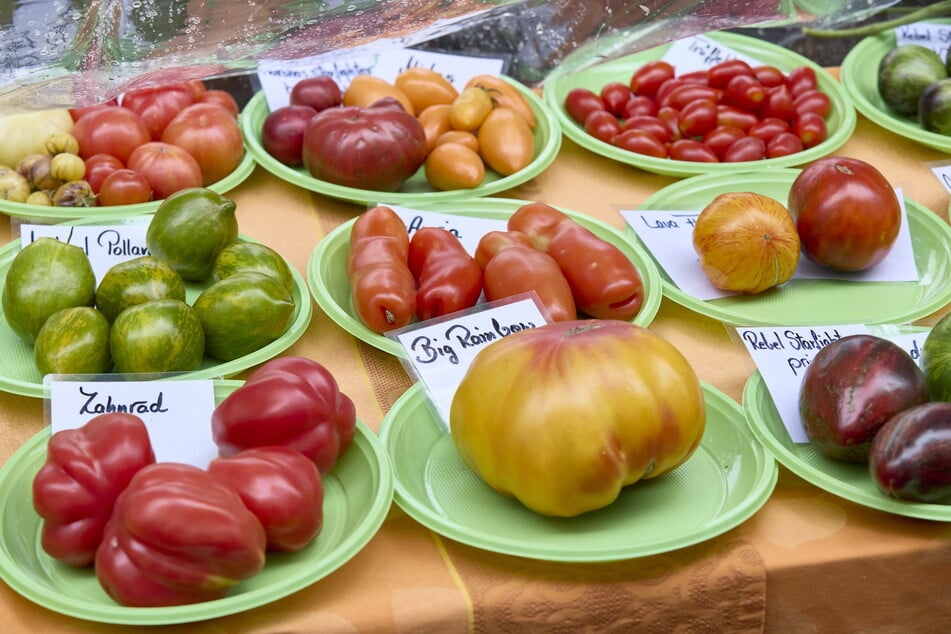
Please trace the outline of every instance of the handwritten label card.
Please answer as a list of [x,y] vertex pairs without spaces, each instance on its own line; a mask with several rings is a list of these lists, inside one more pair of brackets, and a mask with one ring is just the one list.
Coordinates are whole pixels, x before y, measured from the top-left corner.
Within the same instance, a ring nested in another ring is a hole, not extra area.
[[81,247],[88,256],[98,283],[109,269],[117,263],[149,254],[145,238],[148,226],[148,220],[142,221],[111,225],[41,225],[21,224],[21,241],[24,246],[41,237],[51,237]]
[[951,40],[951,24],[942,24],[923,21],[906,25],[902,25],[895,28],[896,46],[905,45],[919,45],[930,49],[937,53],[942,61],[945,60]]
[[[621,214],[672,280],[683,292],[704,301],[735,294],[715,288],[700,268],[699,259],[693,247],[692,234],[698,211],[620,210]],[[838,279],[859,282],[894,282],[915,281],[919,279],[903,198],[899,192],[902,216],[902,225],[892,249],[881,263],[865,271],[852,273],[840,272],[822,267],[805,257],[801,257],[793,279]]]
[[942,162],[940,163],[936,163],[931,165],[932,172],[946,190],[951,194],[951,162]]
[[[794,443],[810,442],[802,425],[798,407],[799,392],[805,372],[817,353],[825,346],[843,337],[856,334],[876,334],[866,325],[840,325],[817,327],[760,327],[738,328],[737,333],[753,359],[774,402],[784,425]],[[876,335],[890,340],[907,350],[914,360],[919,361],[921,348],[927,335],[927,331],[911,333],[907,332]]]
[[484,304],[437,320],[430,320],[389,333],[387,336],[399,342],[405,351],[409,365],[428,391],[431,401],[447,429],[449,429],[449,414],[453,396],[476,354],[489,344],[515,332],[538,327],[548,323],[532,295]]
[[411,239],[414,232],[423,227],[440,227],[446,229],[455,235],[469,254],[474,255],[479,242],[483,236],[491,231],[505,231],[507,227],[507,219],[478,217],[459,214],[450,214],[420,210],[402,206],[387,205],[403,220]]
[[84,380],[75,375],[48,375],[45,380],[50,388],[49,409],[51,432],[80,427],[97,415],[113,412],[127,412],[140,417],[146,425],[157,461],[181,462],[204,468],[218,453],[211,434],[211,417],[215,404],[213,381],[207,380],[115,381]]
[[697,35],[672,42],[661,59],[673,65],[678,76],[690,72],[703,70],[721,62],[732,59],[739,59],[747,62],[754,67],[763,63],[702,35]]

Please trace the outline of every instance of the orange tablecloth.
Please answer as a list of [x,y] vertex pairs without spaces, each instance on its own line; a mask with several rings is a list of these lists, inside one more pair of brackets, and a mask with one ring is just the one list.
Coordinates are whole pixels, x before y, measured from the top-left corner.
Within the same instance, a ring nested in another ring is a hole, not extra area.
[[[902,632],[945,631],[951,624],[951,525],[906,518],[870,510],[827,494],[781,468],[778,486],[764,507],[743,525],[705,543],[674,552],[639,559],[599,564],[559,564],[488,553],[438,536],[406,516],[395,504],[370,544],[342,568],[313,585],[273,604],[211,621],[166,628],[178,632],[485,632],[672,631],[695,632]],[[260,168],[230,195],[237,203],[241,231],[278,249],[302,274],[315,244],[334,227],[358,213],[362,208],[314,194],[282,182]],[[597,156],[566,139],[555,163],[537,178],[500,196],[549,202],[624,226],[617,209],[634,207],[673,178],[649,174]],[[397,360],[349,336],[316,307],[307,333],[287,353],[309,356],[326,365],[355,402],[359,417],[375,431],[389,408],[411,383]],[[666,299],[651,327],[683,351],[701,377],[739,402],[743,386],[754,367],[746,352],[722,323],[691,312]],[[928,166],[948,157],[895,136],[860,117],[854,136],[836,153],[870,160],[909,197],[947,219],[948,195]],[[0,620],[7,632],[121,632],[129,628],[73,620],[33,604],[0,583]],[[44,425],[41,401],[5,394],[0,395],[0,460],[4,460]],[[0,244],[10,240],[10,227],[0,226]],[[919,323],[934,323],[937,314]]]

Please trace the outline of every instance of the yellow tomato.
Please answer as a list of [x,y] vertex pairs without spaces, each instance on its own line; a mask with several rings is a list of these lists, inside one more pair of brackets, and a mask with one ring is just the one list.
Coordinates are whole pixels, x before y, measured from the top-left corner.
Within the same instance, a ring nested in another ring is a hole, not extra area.
[[481,184],[485,175],[484,163],[478,153],[463,145],[456,143],[444,143],[435,147],[428,155],[425,164],[425,175],[430,185],[439,190],[453,190],[474,188]]
[[479,128],[493,109],[493,104],[488,92],[478,87],[472,87],[464,90],[451,104],[450,119],[453,129],[467,131],[473,131]]
[[519,113],[533,129],[536,124],[536,117],[529,103],[513,85],[499,77],[487,74],[482,74],[471,77],[464,88],[476,86],[485,89],[498,107],[503,107],[512,109]]
[[513,110],[504,108],[496,108],[489,113],[478,130],[477,136],[480,155],[489,167],[503,176],[511,175],[529,165],[535,157],[535,142],[533,132],[524,119]]

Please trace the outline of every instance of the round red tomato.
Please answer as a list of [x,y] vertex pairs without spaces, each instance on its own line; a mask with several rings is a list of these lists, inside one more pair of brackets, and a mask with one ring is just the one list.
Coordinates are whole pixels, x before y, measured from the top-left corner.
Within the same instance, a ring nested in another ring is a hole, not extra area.
[[183,148],[194,157],[200,167],[202,178],[202,185],[207,186],[228,176],[240,163],[244,154],[243,139],[239,125],[230,111],[212,103],[199,102],[187,107],[176,115],[169,123],[162,135],[162,141]]
[[336,81],[330,76],[321,75],[302,79],[292,87],[289,99],[291,105],[306,105],[318,111],[333,107],[341,106],[342,100],[342,92]]
[[116,97],[113,97],[104,102],[87,106],[80,106],[68,109],[71,117],[74,122],[89,112],[118,105],[118,101]]
[[191,88],[184,84],[174,84],[162,86],[134,89],[126,92],[122,99],[122,105],[138,114],[149,130],[152,140],[160,140],[165,128],[175,115],[196,101]]
[[153,191],[153,198],[157,200],[166,198],[170,195],[182,189],[202,186],[202,177],[200,165],[189,152],[178,146],[159,141],[144,143],[134,151],[127,162],[127,167],[144,175]]
[[79,145],[79,154],[84,160],[95,154],[104,153],[111,154],[125,164],[133,150],[151,139],[150,132],[140,116],[130,109],[119,106],[111,106],[90,111],[75,122],[72,132]]
[[238,116],[240,109],[236,100],[230,93],[224,90],[216,89],[210,89],[201,94],[197,101],[203,103],[212,103],[223,107],[236,117]]
[[145,176],[131,169],[124,168],[114,171],[103,180],[98,193],[98,201],[101,206],[109,206],[135,204],[151,201],[152,189]]
[[302,150],[304,133],[309,122],[317,112],[313,107],[293,104],[277,108],[266,117],[262,127],[262,145],[269,154],[282,163],[291,166],[297,166],[302,164]]
[[98,193],[101,184],[106,177],[113,172],[124,167],[123,163],[113,155],[104,153],[100,153],[91,156],[85,159],[85,174],[84,178],[90,186],[94,193]]
[[856,271],[868,269],[881,261],[890,251],[897,237],[901,223],[901,209],[895,190],[881,172],[867,162],[849,157],[833,156],[821,159],[805,167],[794,181],[789,194],[788,209],[795,219],[804,253],[816,263],[835,270]]

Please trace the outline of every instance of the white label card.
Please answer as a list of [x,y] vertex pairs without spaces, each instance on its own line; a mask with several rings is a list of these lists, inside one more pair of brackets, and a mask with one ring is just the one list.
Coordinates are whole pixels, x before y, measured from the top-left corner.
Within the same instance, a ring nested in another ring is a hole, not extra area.
[[697,35],[678,40],[672,43],[664,54],[662,60],[667,62],[674,66],[677,76],[687,73],[706,69],[726,60],[737,59],[745,61],[752,66],[759,66],[763,63],[702,35]]
[[41,225],[25,224],[21,225],[21,244],[25,246],[40,237],[49,237],[81,247],[87,255],[98,282],[112,266],[120,262],[149,254],[146,244],[147,220],[111,225]]
[[895,27],[896,46],[905,45],[919,45],[930,49],[937,53],[942,61],[945,61],[951,41],[951,24],[943,24],[924,21]]
[[217,454],[211,431],[211,417],[216,405],[212,380],[166,380],[144,381],[76,380],[75,375],[66,377],[51,374],[46,380],[50,388],[49,410],[51,433],[80,427],[97,415],[113,412],[128,412],[141,418],[146,425],[157,461],[183,462],[204,469]]
[[400,73],[409,68],[422,67],[438,71],[460,91],[471,77],[481,74],[500,75],[504,60],[493,58],[464,56],[401,48],[370,51],[341,51],[293,60],[259,60],[257,74],[268,105],[271,111],[288,104],[291,90],[296,83],[304,78],[325,75],[334,79],[343,92],[355,75],[368,74],[392,83]]
[[[703,301],[724,297],[735,294],[715,288],[701,269],[698,256],[693,248],[692,233],[699,211],[621,210],[621,214],[672,280],[685,293]],[[802,256],[792,279],[838,279],[859,282],[895,282],[918,281],[919,277],[906,215],[904,200],[899,190],[898,194],[902,215],[902,225],[891,251],[879,264],[865,271],[851,273],[834,271],[821,266]]]
[[527,298],[481,304],[473,309],[449,315],[442,319],[429,320],[386,334],[400,343],[414,372],[423,383],[436,410],[448,431],[450,407],[456,390],[476,354],[489,344],[510,334],[544,325],[547,321],[533,298]]
[[[862,325],[840,325],[836,326],[806,327],[737,327],[737,333],[753,359],[773,400],[784,425],[794,443],[805,443],[809,441],[801,422],[798,405],[799,392],[805,372],[814,357],[824,346],[843,337],[856,334],[875,334],[869,327]],[[915,333],[894,333],[878,335],[890,340],[907,350],[916,362],[920,362],[920,351],[928,332],[923,331]]]
[[932,166],[932,172],[946,190],[951,194],[951,163],[946,163]]

